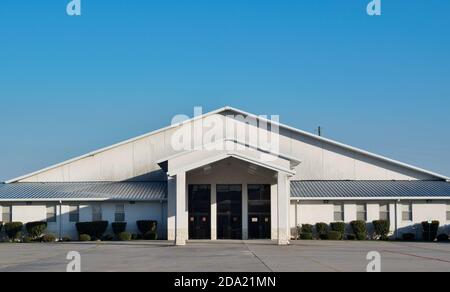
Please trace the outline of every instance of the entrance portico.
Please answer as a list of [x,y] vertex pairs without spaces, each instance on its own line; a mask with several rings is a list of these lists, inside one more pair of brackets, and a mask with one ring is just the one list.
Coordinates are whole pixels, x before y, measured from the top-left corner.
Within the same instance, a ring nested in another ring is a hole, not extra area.
[[168,192],[168,240],[174,240],[176,245],[185,245],[187,240],[192,239],[268,239],[277,240],[278,244],[285,245],[289,243],[290,236],[289,227],[289,205],[290,183],[289,179],[294,173],[291,169],[291,160],[276,155],[264,162],[258,161],[254,156],[260,154],[258,150],[253,149],[245,153],[230,151],[194,151],[180,154],[160,163],[167,171],[169,177]]

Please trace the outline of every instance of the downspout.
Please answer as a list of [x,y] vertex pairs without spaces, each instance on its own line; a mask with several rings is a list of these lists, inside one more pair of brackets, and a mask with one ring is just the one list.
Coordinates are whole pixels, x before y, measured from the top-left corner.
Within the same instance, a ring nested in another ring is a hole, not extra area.
[[399,199],[395,201],[395,239],[397,240],[399,238],[398,235],[398,204],[400,201],[400,199]]
[[[161,227],[157,228],[161,230],[162,224],[164,221],[163,222],[164,218],[164,206],[162,198],[160,201],[161,209],[161,214],[160,218],[161,220],[160,222],[162,223],[158,224]],[[163,230],[167,230],[167,228],[164,228]],[[166,222],[166,227],[167,227],[167,223]]]
[[62,214],[62,201],[59,201],[59,240],[62,241],[62,223],[63,219]]

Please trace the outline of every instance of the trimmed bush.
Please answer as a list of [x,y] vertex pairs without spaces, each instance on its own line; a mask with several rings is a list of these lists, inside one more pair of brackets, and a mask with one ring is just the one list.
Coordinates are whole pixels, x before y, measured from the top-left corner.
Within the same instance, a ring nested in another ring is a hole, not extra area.
[[79,235],[83,234],[87,234],[88,235],[93,239],[101,239],[103,235],[106,231],[109,223],[108,221],[96,221],[92,222],[82,222],[76,223],[76,227]]
[[133,233],[132,236],[132,238],[130,239],[134,240],[138,240],[142,239],[142,235]]
[[382,240],[387,238],[389,233],[390,225],[389,221],[385,220],[376,220],[372,222],[374,227],[375,233],[381,240]]
[[42,237],[42,242],[48,243],[55,242],[56,240],[56,239],[55,235],[51,234],[47,234],[43,236]]
[[329,231],[327,235],[327,239],[330,240],[342,240],[343,236],[342,238],[342,233],[338,231]]
[[91,241],[91,237],[87,234],[80,234],[79,237],[79,241],[85,242],[90,241]]
[[351,240],[352,241],[357,239],[355,238],[357,238],[355,234],[350,234],[346,236],[347,240]]
[[112,229],[114,234],[117,236],[121,233],[126,231],[127,222],[113,222],[112,225]]
[[381,235],[383,236],[380,236],[379,240],[382,241],[389,241],[389,236],[385,235]]
[[340,235],[340,239],[341,241],[344,237],[346,224],[343,222],[332,222],[334,223],[330,223],[330,227],[331,231],[338,232]]
[[62,242],[70,242],[71,240],[71,238],[67,236],[66,236],[62,238],[61,241]]
[[314,229],[313,225],[307,224],[303,224],[300,231],[302,231],[299,233],[308,233],[312,234],[313,232],[313,227]]
[[34,239],[41,237],[47,228],[47,224],[48,223],[39,221],[37,222],[30,222],[25,225],[25,227],[29,236]]
[[151,232],[147,232],[144,236],[144,239],[147,240],[157,240],[158,238],[158,236],[156,232],[150,231]]
[[21,232],[23,228],[23,223],[19,222],[9,222],[4,225],[5,232],[9,239],[12,240],[18,239],[20,233],[21,236]]
[[432,223],[424,222],[421,223],[423,231],[423,240],[425,241],[429,241],[431,242],[435,240],[436,238],[440,223],[439,221],[432,221]]
[[114,236],[110,234],[108,234],[104,235],[101,239],[103,241],[112,241],[114,240]]
[[437,237],[437,241],[440,242],[448,242],[449,240],[449,235],[445,234],[439,234]]
[[327,234],[329,230],[329,228],[328,224],[324,223],[317,223],[315,227],[316,227],[316,230],[317,234],[320,239],[326,239]]
[[157,221],[145,220],[141,220],[136,222],[139,232],[143,235],[144,235],[149,232],[156,232],[157,228]]
[[119,234],[118,237],[120,241],[130,241],[132,239],[132,235],[128,232],[123,232]]
[[411,233],[405,233],[403,234],[402,235],[402,240],[405,241],[415,241],[415,234]]
[[312,240],[313,238],[313,234],[311,233],[301,233],[300,235],[300,239],[303,240]]
[[365,240],[367,237],[367,230],[366,221],[356,220],[350,223],[351,229],[352,227],[353,232],[356,236],[357,240]]
[[363,241],[367,239],[367,233],[363,233],[365,232],[356,234],[356,239],[360,241]]
[[33,241],[31,237],[27,236],[25,236],[22,240],[23,243],[31,243]]

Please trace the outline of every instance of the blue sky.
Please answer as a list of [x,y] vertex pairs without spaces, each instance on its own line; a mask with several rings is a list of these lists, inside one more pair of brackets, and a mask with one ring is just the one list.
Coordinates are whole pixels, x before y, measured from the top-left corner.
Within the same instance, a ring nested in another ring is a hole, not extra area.
[[82,0],[82,17],[67,17],[65,7],[69,0],[48,1],[36,0],[1,0],[0,9],[0,181],[5,180],[170,124],[173,114],[192,114],[193,106],[200,105],[209,111],[227,104],[258,114],[280,114],[282,122],[312,132],[321,124],[326,137],[450,176],[450,0],[383,0],[383,16],[370,18],[364,11],[369,0],[174,0],[156,1]]

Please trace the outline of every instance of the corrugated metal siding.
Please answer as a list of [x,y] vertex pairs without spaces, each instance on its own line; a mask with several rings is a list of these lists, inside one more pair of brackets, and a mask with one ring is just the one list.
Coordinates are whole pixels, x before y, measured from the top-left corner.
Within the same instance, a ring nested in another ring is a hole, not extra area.
[[450,197],[450,183],[443,181],[293,181],[291,184],[291,197],[302,198],[366,198],[387,197],[397,198],[408,197],[422,197],[426,198],[441,197]]
[[22,183],[0,184],[0,200],[26,200],[63,199],[86,200],[90,199],[97,200],[108,199],[106,200],[129,201],[147,201],[162,200],[167,198],[167,182],[81,182],[79,183]]

